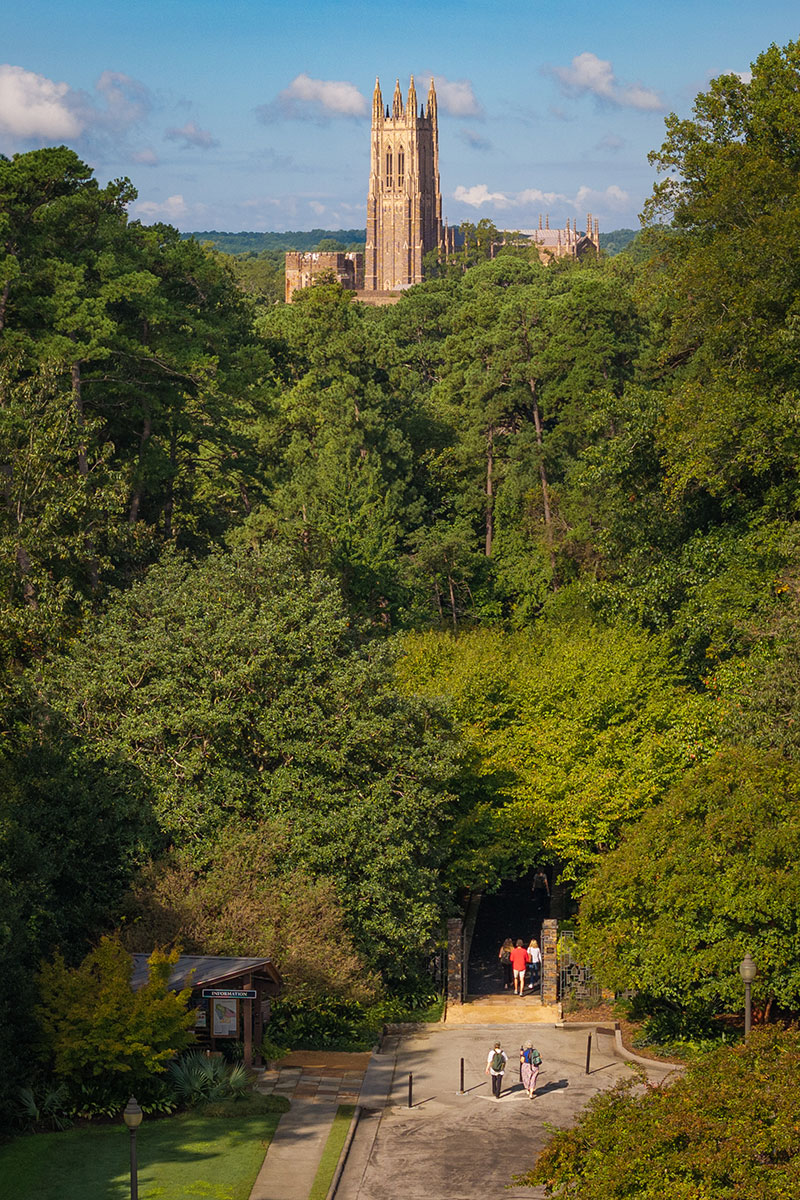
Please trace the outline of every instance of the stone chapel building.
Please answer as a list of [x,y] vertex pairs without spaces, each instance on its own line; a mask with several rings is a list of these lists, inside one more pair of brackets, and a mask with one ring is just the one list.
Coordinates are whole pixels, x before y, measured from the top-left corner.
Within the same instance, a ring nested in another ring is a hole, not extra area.
[[402,290],[423,280],[423,259],[426,254],[437,249],[445,253],[452,249],[452,232],[443,227],[439,169],[437,100],[433,79],[428,90],[427,105],[419,105],[412,75],[405,105],[397,79],[391,106],[384,107],[379,82],[377,78],[372,103],[371,158],[368,196],[364,277],[364,291],[377,293]]
[[[418,105],[413,75],[405,102],[397,79],[391,105],[384,105],[378,78],[375,85],[372,104],[371,146],[365,253],[286,253],[285,297],[288,303],[296,290],[310,287],[319,276],[333,276],[344,288],[355,291],[359,299],[372,304],[394,303],[401,291],[423,281],[423,260],[428,253],[438,249],[443,258],[454,253],[463,240],[458,232],[443,224],[439,169],[437,94],[431,78],[426,104]],[[517,231],[522,241],[533,245],[544,263],[567,256],[581,258],[587,253],[599,253],[599,226],[588,215],[586,232],[577,231],[577,221],[563,229],[549,229],[549,215],[543,229],[541,216],[538,229]]]

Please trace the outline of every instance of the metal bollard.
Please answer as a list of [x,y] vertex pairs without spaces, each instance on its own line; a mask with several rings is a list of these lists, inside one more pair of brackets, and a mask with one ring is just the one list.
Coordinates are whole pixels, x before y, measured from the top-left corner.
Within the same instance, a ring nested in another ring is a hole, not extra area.
[[413,1095],[413,1074],[409,1072],[408,1081],[408,1108],[413,1108],[413,1103],[412,1099]]
[[457,1094],[463,1095],[465,1091],[464,1084],[464,1060],[463,1056],[460,1060],[460,1086]]
[[590,1071],[591,1047],[592,1043],[592,1037],[591,1032],[588,1036],[587,1042],[586,1061],[585,1074],[589,1075]]

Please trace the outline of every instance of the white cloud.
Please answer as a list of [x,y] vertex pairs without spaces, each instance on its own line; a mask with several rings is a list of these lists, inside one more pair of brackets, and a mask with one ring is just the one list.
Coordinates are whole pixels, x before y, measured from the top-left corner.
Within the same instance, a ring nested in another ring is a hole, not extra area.
[[513,203],[519,206],[536,205],[570,204],[568,197],[564,194],[552,192],[545,192],[540,189],[533,188],[531,189],[525,189],[514,196]]
[[482,108],[474,94],[472,83],[469,79],[455,80],[449,80],[443,76],[434,74],[433,78],[436,92],[438,107],[452,116],[460,118],[482,116],[483,112]]
[[492,147],[492,143],[476,131],[468,128],[463,128],[460,134],[461,138],[470,148],[481,151],[489,151]]
[[491,193],[486,184],[478,184],[466,189],[463,185],[457,186],[453,195],[454,199],[469,206],[478,208],[487,205],[491,205],[497,208],[507,207],[510,202],[505,194],[499,192]]
[[68,84],[51,80],[43,76],[9,64],[1,64],[0,69],[0,131],[20,139],[62,140],[76,138],[82,132],[83,124],[70,105],[71,92]]
[[138,201],[135,206],[136,217],[156,219],[177,220],[189,214],[189,208],[181,194],[177,194],[169,197],[161,203],[152,201]]
[[572,204],[580,213],[585,209],[594,211],[595,209],[602,208],[615,211],[628,209],[631,203],[631,198],[628,192],[616,185],[611,185],[602,191],[584,186],[579,189]]
[[302,72],[281,92],[272,104],[260,106],[256,111],[261,120],[267,122],[281,116],[293,119],[315,119],[335,117],[358,118],[368,113],[368,102],[353,84],[347,81],[339,81],[315,79]]
[[158,164],[159,160],[155,151],[150,147],[143,147],[142,149],[132,152],[131,156],[133,161],[139,164],[153,166]]
[[569,67],[554,67],[550,69],[560,83],[563,91],[570,95],[590,93],[600,100],[618,107],[628,107],[644,111],[662,111],[664,106],[660,96],[653,90],[645,87],[639,82],[625,86],[616,78],[610,61],[601,59],[591,52],[584,52],[574,57]]
[[314,213],[319,216],[326,212],[326,206],[318,201],[310,201],[309,206]]
[[183,142],[184,148],[195,147],[202,149],[209,149],[219,144],[209,131],[199,128],[194,121],[189,121],[182,127],[178,128],[174,127],[165,131],[164,137],[169,140]]
[[630,205],[630,195],[617,185],[611,185],[604,190],[592,189],[584,185],[571,197],[564,193],[548,192],[535,188],[529,188],[513,194],[490,192],[486,184],[478,184],[469,188],[459,185],[453,194],[454,200],[476,208],[491,207],[496,209],[521,208],[536,206],[550,207],[557,204],[583,215],[589,208],[593,211],[625,211]]
[[63,141],[95,143],[99,140],[113,138],[116,144],[121,136],[146,118],[152,106],[150,94],[144,85],[122,73],[106,71],[101,74],[95,86],[95,95],[73,89],[65,82],[57,82],[18,66],[3,63],[0,67],[0,132],[18,141],[43,143]]
[[[102,107],[89,100],[86,115],[86,124],[98,124],[114,130],[124,130],[142,121],[150,112],[152,105],[151,95],[145,85],[124,73],[108,71],[103,71],[94,88],[103,102]],[[83,93],[76,93],[82,97]]]
[[596,143],[595,149],[600,150],[609,151],[613,153],[617,152],[625,146],[625,140],[617,135],[608,133]]

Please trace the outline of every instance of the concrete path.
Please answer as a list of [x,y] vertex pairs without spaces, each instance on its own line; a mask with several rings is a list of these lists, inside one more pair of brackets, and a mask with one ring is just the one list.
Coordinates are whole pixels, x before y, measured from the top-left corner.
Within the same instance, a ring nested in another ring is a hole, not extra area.
[[338,1106],[338,1101],[309,1100],[295,1097],[289,1112],[282,1116],[251,1194],[250,1200],[307,1200]]
[[[613,1034],[594,1035],[591,1074],[585,1075],[587,1033],[538,1024],[526,1026],[436,1026],[385,1045],[380,1075],[385,1088],[382,1099],[375,1085],[358,1126],[335,1200],[533,1200],[544,1195],[543,1190],[508,1188],[512,1175],[529,1169],[549,1135],[544,1123],[564,1127],[572,1123],[591,1097],[629,1074],[630,1068],[615,1057]],[[534,1100],[529,1099],[520,1085],[517,1065],[519,1045],[529,1036],[544,1057]],[[510,1060],[500,1101],[493,1100],[485,1068],[487,1055],[495,1040],[501,1040]],[[465,1095],[458,1095],[460,1057],[465,1058]],[[413,1073],[413,1108],[407,1108],[408,1073]],[[390,1086],[386,1058],[395,1058]],[[664,1078],[668,1070],[655,1070],[653,1080]]]
[[[321,1052],[296,1052],[283,1060],[278,1070],[261,1072],[257,1088],[264,1094],[283,1095],[291,1101],[291,1109],[280,1120],[249,1200],[306,1200],[318,1169],[323,1150],[339,1104],[356,1104],[364,1086],[373,1087],[367,1080],[380,1076],[380,1069],[373,1068],[370,1054]],[[394,1060],[392,1056],[387,1060],[390,1068],[389,1083]]]

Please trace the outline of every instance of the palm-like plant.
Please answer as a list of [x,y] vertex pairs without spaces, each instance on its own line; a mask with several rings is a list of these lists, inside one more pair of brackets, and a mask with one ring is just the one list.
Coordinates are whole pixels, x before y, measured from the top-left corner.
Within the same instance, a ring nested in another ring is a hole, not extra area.
[[201,1051],[192,1051],[170,1065],[169,1071],[176,1096],[182,1103],[188,1106],[211,1101],[217,1101],[231,1096],[238,1097],[248,1090],[251,1080],[249,1072],[240,1063],[230,1067],[219,1057],[208,1057]]

